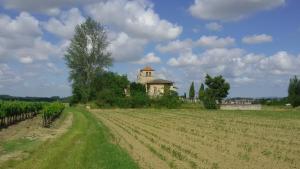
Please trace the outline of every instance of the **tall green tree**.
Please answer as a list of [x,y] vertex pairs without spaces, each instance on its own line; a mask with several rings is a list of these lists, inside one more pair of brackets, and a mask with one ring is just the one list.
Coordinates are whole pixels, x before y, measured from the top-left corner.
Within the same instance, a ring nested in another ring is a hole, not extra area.
[[107,68],[112,65],[111,54],[107,50],[108,44],[107,36],[104,27],[99,23],[95,21],[90,18],[88,18],[85,22],[80,25],[76,26],[74,35],[69,46],[65,55],[66,64],[69,68],[69,79],[72,84],[73,99],[77,102],[87,102],[91,97],[92,91],[92,82],[98,73],[102,72]]
[[288,99],[292,106],[295,107],[300,106],[300,79],[297,78],[297,76],[293,76],[295,77],[291,79],[290,80],[288,91]]
[[142,83],[133,82],[131,83],[130,84],[130,95],[133,96],[139,94],[147,95],[146,90],[146,89],[145,85],[141,84]]
[[205,83],[207,87],[205,91],[205,97],[209,99],[207,100],[216,100],[220,103],[223,98],[227,97],[228,93],[229,95],[230,84],[227,82],[225,80],[220,74],[220,76],[212,77],[207,74],[206,77]]
[[189,90],[189,99],[194,99],[195,97],[195,93],[194,82],[192,82]]
[[125,89],[128,88],[128,87],[130,83],[126,75],[120,75],[116,73],[110,72],[102,72],[104,73],[99,73],[93,81],[93,89],[95,89],[94,93],[96,94],[96,103],[100,106],[110,106],[108,107],[114,106],[118,106],[120,100],[121,100],[126,97],[125,96]]
[[198,96],[199,100],[203,100],[205,94],[205,90],[204,85],[202,82],[198,92]]

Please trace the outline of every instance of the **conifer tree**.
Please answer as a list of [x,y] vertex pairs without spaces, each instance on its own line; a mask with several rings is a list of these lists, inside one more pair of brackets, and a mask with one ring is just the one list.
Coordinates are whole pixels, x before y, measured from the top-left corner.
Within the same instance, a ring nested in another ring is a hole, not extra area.
[[204,85],[202,82],[201,85],[199,89],[198,95],[198,99],[201,100],[203,100],[205,94],[205,90]]
[[189,99],[193,100],[195,96],[194,82],[192,82],[190,87],[189,94]]

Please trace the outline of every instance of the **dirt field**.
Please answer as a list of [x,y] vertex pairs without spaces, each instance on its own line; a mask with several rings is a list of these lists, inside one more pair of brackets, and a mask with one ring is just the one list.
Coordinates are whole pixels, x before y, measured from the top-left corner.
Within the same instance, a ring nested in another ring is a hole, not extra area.
[[51,139],[56,138],[65,133],[72,124],[72,114],[62,116],[59,120],[54,122],[50,128],[46,128],[42,127],[42,120],[41,116],[33,117],[35,118],[25,120],[9,127],[1,130],[0,133],[0,169],[2,164],[11,160],[20,161],[27,157],[31,151],[38,147],[42,143]]
[[251,112],[227,111],[184,110],[125,109],[118,109],[114,110],[92,110],[93,114],[107,126],[112,132],[115,143],[126,149],[133,158],[137,161],[141,168],[149,168],[158,169],[175,168],[182,169],[187,168],[216,169],[220,168],[231,169],[255,169],[259,168],[270,169],[291,169],[300,168],[300,113],[295,111],[286,112],[276,111],[255,111]]

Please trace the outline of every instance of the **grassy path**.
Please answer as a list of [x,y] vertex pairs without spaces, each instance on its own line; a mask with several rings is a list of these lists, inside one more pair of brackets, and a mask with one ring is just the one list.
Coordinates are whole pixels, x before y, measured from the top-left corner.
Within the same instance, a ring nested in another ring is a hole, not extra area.
[[88,112],[87,113],[84,109],[72,108],[65,110],[73,114],[73,122],[72,126],[65,134],[53,141],[49,141],[41,145],[36,151],[31,154],[29,158],[15,166],[11,167],[18,169],[93,169],[115,169],[119,168],[126,169],[133,169],[138,168],[136,163],[132,160],[128,154],[116,145],[110,143],[108,130]]

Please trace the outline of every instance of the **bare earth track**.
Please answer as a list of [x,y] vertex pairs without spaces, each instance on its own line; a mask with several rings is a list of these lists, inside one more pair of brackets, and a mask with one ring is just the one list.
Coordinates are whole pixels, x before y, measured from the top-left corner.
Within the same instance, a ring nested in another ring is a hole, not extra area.
[[[215,169],[219,168],[232,169],[250,169],[254,168],[275,169],[295,169],[300,168],[300,120],[299,116],[286,116],[283,112],[260,112],[261,115],[250,112],[235,112],[223,111],[167,110],[141,109],[117,109],[113,110],[92,110],[93,114],[109,128],[114,137],[114,142],[126,149],[133,158],[137,161],[141,168],[150,168],[157,169],[176,168],[181,169],[188,168]],[[287,112],[293,115],[295,112]]]
[[[33,144],[37,144],[40,142],[44,142],[50,139],[53,139],[58,137],[65,133],[72,124],[73,114],[69,113],[69,114],[62,118],[54,122],[50,128],[46,128],[42,127],[42,120],[41,116],[37,116],[31,119],[28,119],[11,126],[5,129],[2,129],[0,133],[0,139],[1,137],[0,143],[4,144],[4,143],[11,144],[18,144],[21,146],[20,144],[31,144],[29,142],[33,141]],[[22,149],[20,150],[16,149],[9,152],[5,151],[5,149],[0,145],[0,164],[9,160],[21,160],[26,157],[28,153]],[[26,141],[28,142],[22,143],[22,142]],[[25,145],[24,146],[29,146]],[[35,146],[37,145],[32,145]]]

